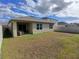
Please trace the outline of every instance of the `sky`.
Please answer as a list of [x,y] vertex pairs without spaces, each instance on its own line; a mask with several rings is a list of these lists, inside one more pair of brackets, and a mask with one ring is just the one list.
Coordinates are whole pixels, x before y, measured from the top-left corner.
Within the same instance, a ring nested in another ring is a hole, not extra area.
[[5,21],[5,22],[11,19],[12,18],[26,16],[31,16],[40,18],[45,17],[47,17],[53,19],[58,19],[56,20],[61,21],[71,23],[75,23],[73,22],[78,23],[79,23],[79,6],[78,8],[79,4],[79,0],[0,0],[0,21]]

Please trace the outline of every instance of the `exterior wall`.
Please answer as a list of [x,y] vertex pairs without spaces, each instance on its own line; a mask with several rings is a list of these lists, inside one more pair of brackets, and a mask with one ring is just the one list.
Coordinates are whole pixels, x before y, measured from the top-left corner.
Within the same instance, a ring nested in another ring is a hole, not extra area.
[[67,27],[64,25],[55,25],[54,31],[58,31],[65,32],[78,33],[79,33],[79,26],[73,25],[67,25]]
[[[41,23],[43,27],[42,26],[42,30],[37,30],[37,24],[40,24],[38,23],[29,23],[30,25],[29,24],[29,29],[30,33],[35,34],[33,33],[37,33],[46,32],[53,31],[53,27],[52,29],[49,29],[49,24],[45,23]],[[17,22],[15,21],[13,21],[11,25],[12,25],[11,28],[13,32],[13,37],[17,37]]]
[[53,31],[53,27],[52,29],[49,29],[49,24],[42,24],[43,28],[42,26],[42,30],[37,30],[37,24],[40,24],[38,23],[34,23],[32,24],[33,32],[34,33],[39,33],[44,32]]
[[1,59],[1,47],[3,39],[3,32],[2,25],[0,25],[0,59]]
[[65,25],[58,25],[57,22],[54,26],[54,31],[65,31],[66,29],[65,30]]
[[12,22],[12,25],[13,29],[12,27],[13,33],[13,37],[17,37],[17,22]]
[[26,23],[26,30],[28,30],[30,34],[33,32],[32,29],[32,23]]
[[33,27],[31,22],[29,25],[29,29],[30,33],[33,33]]

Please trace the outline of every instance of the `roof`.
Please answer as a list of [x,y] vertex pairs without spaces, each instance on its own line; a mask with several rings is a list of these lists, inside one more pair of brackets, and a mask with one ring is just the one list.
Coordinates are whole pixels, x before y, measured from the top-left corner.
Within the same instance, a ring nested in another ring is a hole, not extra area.
[[22,22],[20,21],[29,22],[35,22],[48,23],[55,23],[57,21],[48,19],[42,19],[31,17],[17,17],[19,18],[15,18],[10,21],[15,21],[20,22],[18,21]]

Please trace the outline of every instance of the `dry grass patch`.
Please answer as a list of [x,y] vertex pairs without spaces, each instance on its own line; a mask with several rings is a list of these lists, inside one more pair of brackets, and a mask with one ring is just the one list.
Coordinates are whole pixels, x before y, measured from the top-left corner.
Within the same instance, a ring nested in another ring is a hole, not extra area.
[[20,37],[14,38],[8,38],[3,40],[2,53],[3,53],[2,55],[3,59],[79,59],[78,54],[79,56],[79,51],[78,53],[79,49],[79,35],[77,34],[62,33],[56,32],[50,32],[46,33],[43,33],[31,35],[25,35]]

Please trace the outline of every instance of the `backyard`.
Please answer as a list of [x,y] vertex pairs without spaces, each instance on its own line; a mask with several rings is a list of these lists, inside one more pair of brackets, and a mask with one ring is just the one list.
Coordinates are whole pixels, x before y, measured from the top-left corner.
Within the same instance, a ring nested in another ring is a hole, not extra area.
[[41,33],[32,35],[32,34],[25,35],[14,38],[4,38],[2,46],[2,59],[79,59],[79,34],[62,33],[60,32],[48,32],[46,33]]

